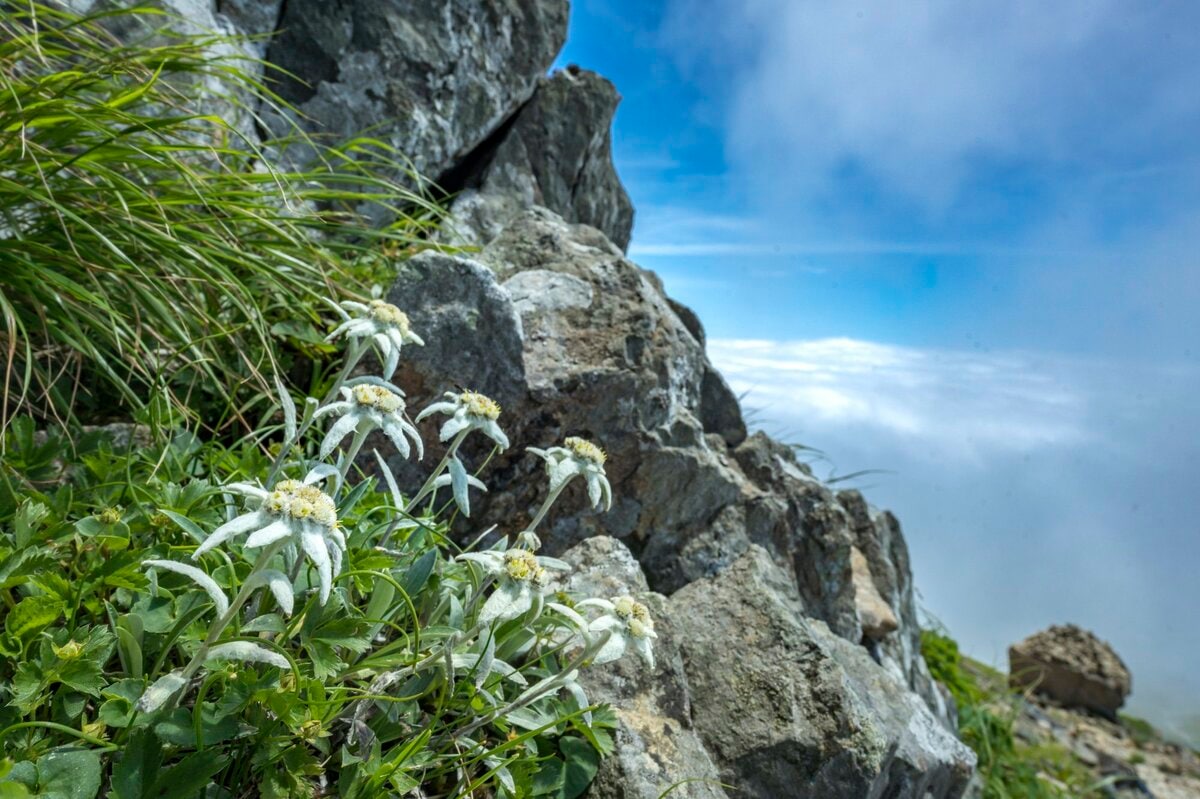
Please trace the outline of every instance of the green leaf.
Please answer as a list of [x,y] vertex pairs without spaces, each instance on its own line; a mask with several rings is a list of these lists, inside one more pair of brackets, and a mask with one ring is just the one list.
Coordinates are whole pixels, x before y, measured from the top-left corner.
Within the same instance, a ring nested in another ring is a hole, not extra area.
[[559,742],[559,748],[565,759],[564,778],[562,788],[559,795],[560,799],[575,799],[583,794],[596,776],[600,762],[600,756],[591,745],[582,739],[573,737],[564,737]]
[[22,502],[14,515],[13,524],[16,545],[23,548],[30,543],[39,525],[49,513],[49,509],[43,504],[27,499]]
[[[155,725],[155,732],[164,741],[176,746],[194,747],[196,743],[196,735],[193,725],[193,716],[187,708],[175,708],[167,719]],[[238,721],[230,716],[216,721],[215,710],[211,704],[204,703],[201,714],[202,741],[206,747],[229,739],[238,734],[239,728]]]
[[358,619],[346,618],[339,618],[323,624],[314,631],[311,637],[315,640],[319,640],[331,645],[343,647],[355,652],[362,652],[369,648],[370,640],[367,630],[367,625]]
[[333,647],[319,640],[312,640],[305,643],[305,648],[313,667],[314,676],[318,679],[322,680],[334,674],[344,665],[344,661],[339,657]]
[[160,507],[160,511],[174,522],[198,543],[203,542],[207,536],[201,528],[193,521],[187,517],[173,511]]
[[561,792],[565,777],[566,763],[557,757],[552,757],[543,763],[541,768],[534,776],[532,790],[532,796],[558,796]]
[[48,626],[58,619],[64,608],[63,603],[57,598],[42,596],[34,596],[22,600],[10,611],[5,621],[6,632],[17,640],[24,640]]
[[146,633],[157,634],[166,633],[170,631],[176,622],[173,599],[166,596],[142,596],[132,605],[131,614],[140,618],[143,629]]
[[0,782],[0,799],[25,799],[32,796],[27,787],[21,783],[15,782]]
[[213,748],[204,751],[191,754],[185,757],[156,781],[152,796],[156,799],[194,799],[209,782],[210,778],[224,767],[229,759]]
[[112,796],[116,799],[144,799],[154,795],[149,790],[162,764],[163,756],[161,744],[150,729],[143,728],[132,731],[118,761],[112,771]]
[[438,556],[438,549],[430,548],[417,559],[408,570],[403,581],[403,587],[410,597],[415,597],[424,587],[432,572]]
[[0,588],[6,588],[20,585],[35,579],[39,581],[45,578],[54,578],[60,575],[38,574],[54,566],[55,559],[49,551],[43,551],[36,548],[27,548],[0,559]]
[[7,781],[21,784],[29,791],[28,795],[45,799],[94,799],[99,791],[101,780],[101,761],[99,755],[90,751],[71,751],[55,750],[41,757],[34,763],[24,762],[16,764],[7,777]]
[[286,628],[284,621],[278,614],[272,613],[268,613],[259,616],[249,622],[241,628],[242,634],[246,634],[263,632],[280,633],[284,632]]
[[42,702],[43,698],[42,694],[46,686],[45,676],[39,663],[29,660],[19,665],[9,687],[12,695],[11,703],[23,714],[30,715]]
[[120,654],[121,664],[130,677],[142,678],[142,648],[143,634],[142,619],[136,615],[124,615],[116,621],[116,653]]

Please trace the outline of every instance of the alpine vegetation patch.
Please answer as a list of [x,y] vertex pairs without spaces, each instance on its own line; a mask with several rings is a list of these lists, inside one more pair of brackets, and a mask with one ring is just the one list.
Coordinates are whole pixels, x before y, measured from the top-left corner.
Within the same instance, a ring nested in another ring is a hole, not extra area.
[[[633,653],[653,667],[654,623],[645,606],[629,597],[576,597],[554,588],[570,566],[539,554],[538,528],[570,482],[580,477],[594,509],[607,509],[612,499],[602,449],[578,436],[530,453],[546,462],[545,500],[525,529],[479,531],[498,538],[488,549],[460,548],[446,534],[450,514],[470,515],[469,490],[487,490],[459,451],[468,436],[482,436],[498,450],[509,447],[500,406],[476,391],[451,392],[410,419],[405,393],[390,381],[404,347],[423,345],[401,310],[380,301],[335,305],[344,318],[329,337],[345,346],[340,370],[312,396],[296,399],[281,381],[260,430],[230,448],[178,430],[169,441],[121,450],[103,437],[34,436],[31,420],[17,420],[8,434],[0,506],[0,585],[3,603],[0,672],[0,796],[179,797],[579,796],[611,746],[612,713],[588,702],[579,674]],[[364,474],[362,454],[374,440],[411,460],[425,455],[417,421],[442,415],[439,438],[447,451],[413,495],[403,495],[381,452],[371,449],[378,477]],[[372,347],[383,369],[380,375],[354,375]]]

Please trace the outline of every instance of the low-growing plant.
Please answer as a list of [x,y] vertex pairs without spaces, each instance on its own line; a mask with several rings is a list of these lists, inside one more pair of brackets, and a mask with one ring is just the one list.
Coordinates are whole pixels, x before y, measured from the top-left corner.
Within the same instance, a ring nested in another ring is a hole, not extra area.
[[[450,514],[470,515],[470,492],[486,490],[459,450],[469,436],[487,436],[498,450],[509,446],[497,403],[474,391],[455,391],[409,420],[404,393],[389,381],[402,349],[422,344],[401,310],[378,300],[337,305],[343,318],[330,337],[346,346],[343,367],[325,395],[297,402],[280,383],[276,409],[252,437],[229,447],[179,429],[165,442],[140,441],[138,427],[111,431],[38,433],[27,417],[10,425],[0,487],[0,755],[0,797],[185,797],[416,796],[575,797],[582,793],[611,744],[612,712],[591,705],[579,681],[582,672],[632,653],[653,664],[654,623],[644,606],[630,597],[574,597],[562,590],[567,563],[539,555],[538,527],[569,482],[580,477],[595,509],[612,503],[603,450],[578,437],[530,454],[545,461],[548,484],[543,504],[524,530],[480,532],[490,546],[460,550],[446,533]],[[386,442],[393,458],[421,458],[424,449],[417,422],[442,416],[437,436],[446,451],[419,489],[404,497],[375,441]],[[375,349],[383,374],[359,374],[369,347]]]

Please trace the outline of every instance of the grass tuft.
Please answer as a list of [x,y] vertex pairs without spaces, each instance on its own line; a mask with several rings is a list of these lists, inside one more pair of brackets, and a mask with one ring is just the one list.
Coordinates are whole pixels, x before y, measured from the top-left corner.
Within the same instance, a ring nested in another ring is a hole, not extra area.
[[[209,424],[233,424],[244,417],[243,397],[269,386],[268,374],[278,369],[267,342],[278,337],[301,347],[320,347],[319,310],[321,297],[361,295],[380,259],[421,248],[439,211],[426,197],[382,176],[411,173],[403,159],[382,142],[364,137],[336,147],[319,146],[299,133],[266,149],[305,146],[318,156],[301,173],[275,170],[247,130],[261,104],[279,104],[254,62],[228,37],[174,33],[169,18],[151,9],[134,8],[81,16],[44,3],[3,2],[0,29],[0,363],[4,375],[0,430],[22,412],[45,422],[104,420],[146,409],[146,397],[164,396],[180,410],[206,401],[230,410]],[[111,33],[116,29],[148,31],[132,42]],[[397,220],[378,229],[367,218]]]

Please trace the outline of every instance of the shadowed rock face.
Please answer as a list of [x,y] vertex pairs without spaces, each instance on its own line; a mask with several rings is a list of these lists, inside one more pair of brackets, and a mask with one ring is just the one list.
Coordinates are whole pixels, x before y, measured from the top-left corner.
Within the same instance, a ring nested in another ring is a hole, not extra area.
[[[567,223],[543,208],[517,216],[477,257],[479,262],[427,252],[400,265],[389,299],[406,310],[428,345],[408,351],[397,378],[416,408],[458,384],[490,394],[505,407],[501,420],[514,445],[488,466],[489,493],[474,504],[468,532],[496,523],[502,532],[517,532],[529,520],[546,493],[541,461],[524,453],[524,447],[553,445],[569,435],[585,436],[609,451],[608,474],[614,489],[614,507],[604,515],[589,510],[580,486],[570,486],[540,531],[550,552],[560,552],[594,535],[612,535],[634,551],[653,589],[670,594],[699,579],[719,574],[756,544],[771,553],[791,582],[800,608],[854,644],[862,643],[898,681],[918,691],[950,726],[954,724],[922,661],[907,551],[895,517],[871,508],[856,491],[834,492],[814,478],[788,448],[759,433],[748,437],[736,399],[705,356],[697,319],[684,323],[653,274],[639,268],[594,228]],[[396,469],[414,485],[424,473],[400,462]],[[853,563],[856,549],[865,565],[855,581]],[[474,451],[477,464],[487,453]]]
[[1010,683],[1015,687],[1034,690],[1066,706],[1087,709],[1114,719],[1131,689],[1131,676],[1124,663],[1110,646],[1090,632],[1074,625],[1050,626],[1009,648]]
[[532,206],[543,206],[557,213],[567,221],[587,224],[600,230],[623,251],[628,247],[634,217],[633,206],[612,165],[610,126],[620,98],[613,84],[595,73],[572,66],[540,80],[531,100],[522,107],[494,144],[494,152],[481,153],[479,173],[464,178],[468,188],[455,199],[449,223],[456,241],[476,245],[488,244],[510,221]]
[[[418,0],[287,0],[278,22],[278,34],[268,49],[268,60],[296,77],[281,79],[279,94],[302,112],[304,128],[340,142],[363,134],[379,138],[396,147],[421,174],[437,178],[455,168],[527,100],[566,39],[568,0],[440,0],[431,3]],[[282,122],[272,125],[284,132]]]

